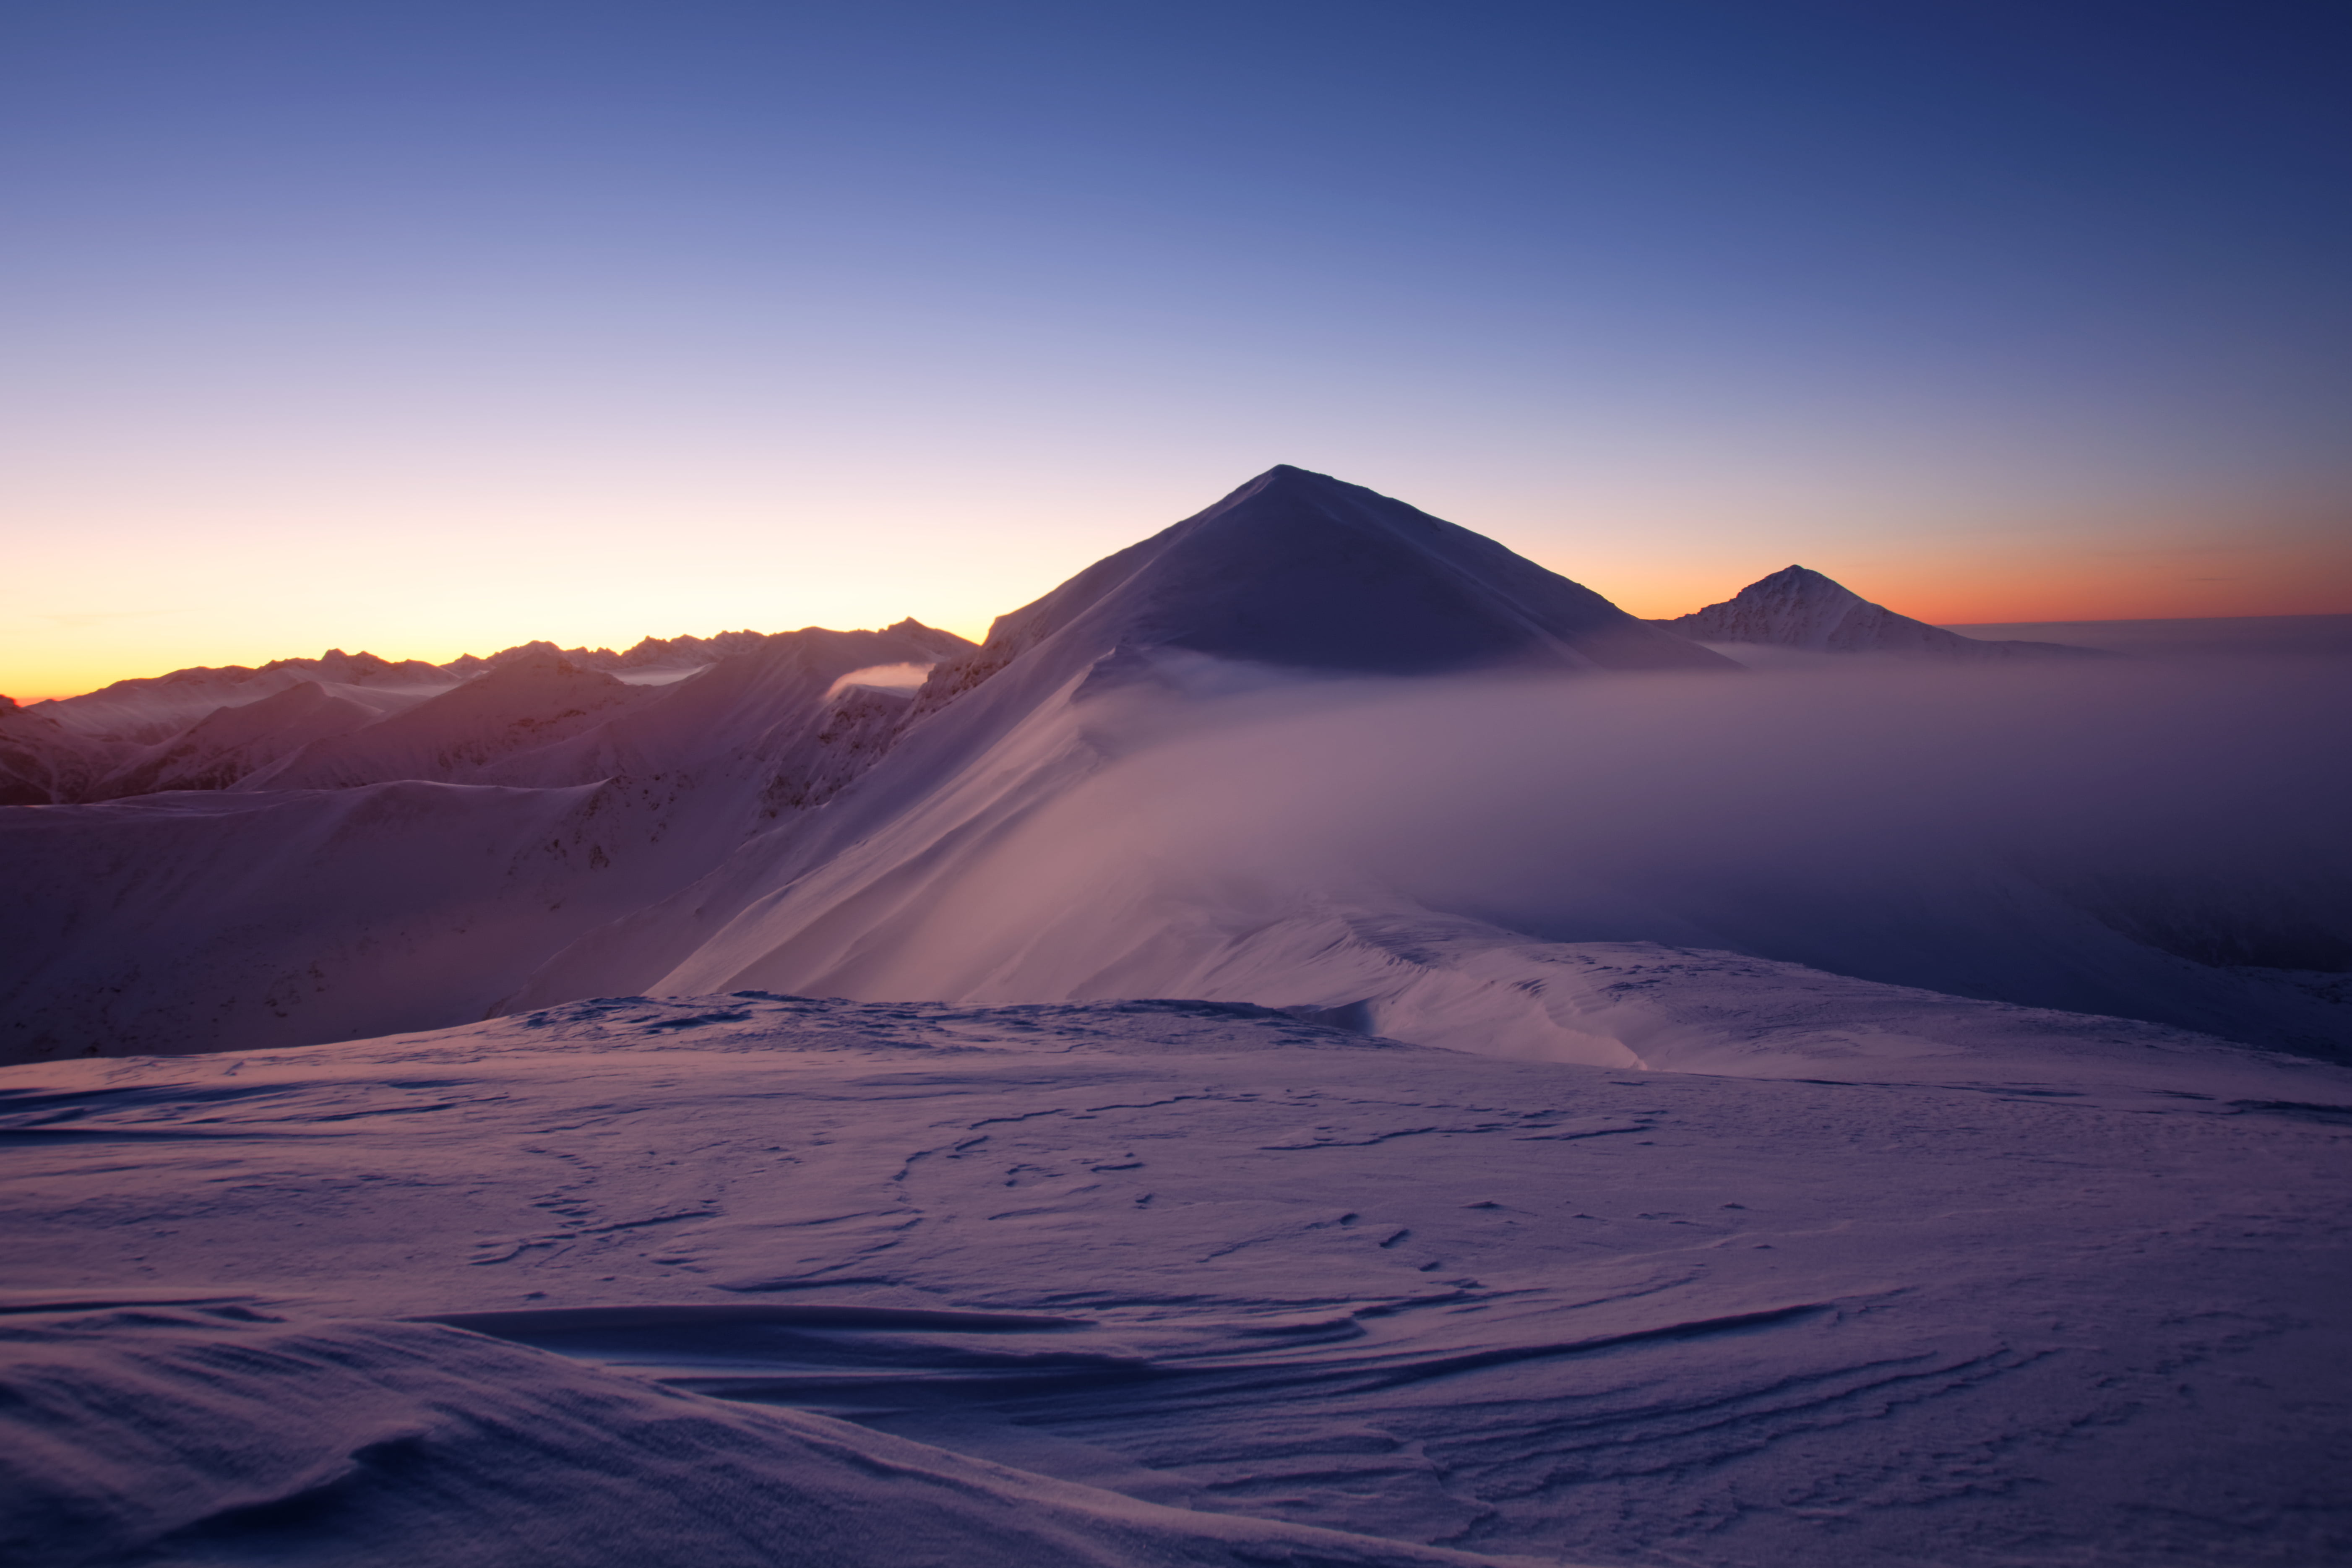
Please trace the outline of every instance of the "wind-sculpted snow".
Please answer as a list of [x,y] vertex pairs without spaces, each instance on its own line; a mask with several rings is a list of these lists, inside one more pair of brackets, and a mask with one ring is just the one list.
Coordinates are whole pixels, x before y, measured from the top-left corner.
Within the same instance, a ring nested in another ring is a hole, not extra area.
[[430,1034],[242,1056],[34,1065],[0,1070],[0,1242],[12,1260],[0,1357],[12,1563],[1427,1563],[1493,1560],[1811,1568],[1817,1564],[2311,1564],[2352,1552],[2344,1290],[2352,1072],[2211,1046],[2053,1058],[2029,1017],[1980,1025],[1976,1051],[1777,1081],[1491,1059],[1369,1037],[1249,1005],[1173,1002],[973,1008],[743,995],[596,1000]]
[[[1500,1568],[1496,1559],[1286,1524],[1183,1510],[1010,1468],[814,1415],[721,1405],[468,1334],[421,1325],[292,1321],[238,1303],[206,1306],[23,1312],[0,1332],[0,1373],[17,1397],[18,1460],[0,1463],[10,1493],[0,1546],[24,1566],[103,1563],[483,1564],[485,1568],[682,1563],[752,1568],[897,1568],[930,1562],[1010,1568],[1127,1568],[1140,1563],[1237,1568],[1279,1562],[1334,1568]],[[111,1417],[124,1406],[142,1412],[135,1433]]]

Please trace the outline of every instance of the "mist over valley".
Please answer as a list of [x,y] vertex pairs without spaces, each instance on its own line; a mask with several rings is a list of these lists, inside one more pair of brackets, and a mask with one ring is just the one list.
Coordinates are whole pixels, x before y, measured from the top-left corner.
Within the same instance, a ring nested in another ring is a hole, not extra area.
[[2352,1122],[2352,664],[2333,623],[1978,638],[1925,625],[1799,565],[1685,617],[1646,621],[1475,532],[1368,489],[1286,465],[1002,616],[980,644],[919,624],[649,640],[624,653],[531,644],[439,666],[351,654],[173,673],[0,711],[0,1100],[9,1280],[10,1550],[25,1562],[918,1563],[2312,1563],[2345,1549],[2344,1138]]

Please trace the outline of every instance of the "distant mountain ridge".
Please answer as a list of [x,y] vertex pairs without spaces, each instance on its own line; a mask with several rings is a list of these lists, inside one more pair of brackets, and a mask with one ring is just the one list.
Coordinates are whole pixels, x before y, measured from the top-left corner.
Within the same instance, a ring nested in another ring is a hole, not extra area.
[[[1602,937],[1578,937],[1429,904],[1348,868],[1294,867],[1271,839],[1229,868],[1191,852],[1196,808],[1217,845],[1279,827],[1256,813],[1319,761],[1288,726],[1331,705],[1389,704],[1402,747],[1317,793],[1315,812],[1370,809],[1356,797],[1441,750],[1464,702],[1570,748],[1538,760],[1573,779],[1588,742],[1638,764],[1687,738],[1649,729],[1653,716],[1696,708],[1739,724],[1752,707],[1847,700],[1847,683],[1747,680],[1721,645],[2005,658],[2014,652],[1901,618],[1800,567],[1680,623],[1649,624],[1490,540],[1360,487],[1285,465],[999,618],[981,646],[920,625],[647,641],[624,654],[528,644],[454,668],[337,652],[245,671],[192,670],[27,710],[0,705],[0,781],[26,808],[0,811],[0,852],[15,898],[0,905],[0,1060],[293,1046],[436,1027],[580,997],[739,993],[1016,1002],[1168,995],[1306,1007],[1397,1038],[1623,1064],[1665,1048],[1640,1027],[1622,1039],[1565,980],[1575,942],[1638,937],[1931,985],[1981,958],[1968,994],[2318,1039],[2336,1019],[2294,985],[2182,965],[2168,927],[2143,937],[2014,877],[1919,910],[1907,881],[1850,909],[1838,855],[1787,889],[1695,865],[1651,902],[1612,906]],[[1223,716],[1234,723],[1232,763],[1162,798],[1150,751],[1181,764]],[[1611,784],[1594,779],[1530,807],[1528,833],[1585,832]],[[1668,811],[1703,767],[1676,769],[1633,815]],[[1590,898],[1612,900],[1602,823]],[[1454,831],[1443,803],[1415,819],[1438,836]]]
[[1794,564],[1748,585],[1731,599],[1679,617],[1654,622],[1698,642],[1760,645],[1835,654],[1880,654],[1948,659],[2103,657],[2100,650],[2060,644],[1974,639],[1905,616],[1864,598],[1822,574]]
[[[1087,733],[1093,696],[1139,681],[1174,684],[1211,664],[1302,674],[1408,675],[1485,669],[1734,671],[1736,665],[1474,532],[1362,488],[1284,465],[998,620],[983,647],[908,620],[884,630],[648,638],[624,653],[531,643],[439,666],[341,652],[247,668],[186,670],[26,709],[0,708],[0,801],[43,807],[0,814],[19,873],[23,921],[0,930],[0,1058],[313,1041],[476,1018],[594,930],[651,919],[646,950],[607,964],[600,937],[565,964],[601,991],[667,953],[868,833],[891,855],[902,810],[941,823],[1045,803],[1103,761]],[[667,900],[710,874],[719,879],[676,921]],[[976,794],[932,794],[977,764]]]
[[[674,638],[645,637],[625,651],[617,653],[610,647],[564,649],[544,640],[535,640],[479,658],[467,653],[438,668],[451,671],[472,672],[537,654],[558,654],[583,667],[609,670],[677,668],[707,665],[731,655],[751,651],[766,645],[771,637],[788,634],[766,634],[747,629],[719,632],[708,639],[686,634]],[[909,619],[901,626],[920,625]]]
[[706,637],[646,638],[627,650],[565,648],[540,640],[438,665],[331,649],[315,658],[278,658],[259,667],[197,667],[119,681],[89,694],[22,705],[0,697],[0,805],[88,803],[167,791],[351,786],[396,778],[441,779],[565,737],[593,710],[633,704],[656,689],[644,677],[685,678],[733,660],[753,660],[819,637],[879,638],[833,676],[864,664],[930,663],[972,647],[966,640],[908,619],[877,633],[728,631]]
[[[736,654],[751,651],[790,633],[764,633],[745,629],[720,632],[708,638],[687,635],[669,639],[648,636],[621,653],[607,647],[562,648],[549,641],[536,639],[480,657],[468,653],[439,665],[418,659],[387,660],[364,650],[355,654],[333,647],[318,657],[273,659],[261,666],[190,667],[153,677],[125,679],[83,695],[13,706],[47,713],[70,727],[96,733],[121,733],[125,706],[163,693],[228,691],[242,695],[258,680],[261,691],[277,690],[306,679],[328,685],[448,685],[488,669],[540,656],[560,656],[581,667],[606,670],[684,669],[703,667]],[[899,627],[920,626],[910,618]]]

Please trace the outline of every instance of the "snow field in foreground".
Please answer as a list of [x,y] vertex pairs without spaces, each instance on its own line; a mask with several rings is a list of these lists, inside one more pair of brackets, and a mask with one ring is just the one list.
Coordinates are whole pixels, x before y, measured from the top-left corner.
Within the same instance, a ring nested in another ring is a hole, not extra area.
[[29,1562],[1427,1563],[1434,1551],[1621,1563],[2313,1563],[2352,1550],[2343,1318],[2352,1074],[2236,1051],[2150,1053],[2145,1072],[2011,1079],[2009,1059],[1855,1060],[1844,1079],[1741,1079],[1487,1058],[1362,1038],[1249,1007],[1144,1003],[969,1009],[727,997],[593,1002],[428,1035],[237,1057],[41,1064],[0,1071],[6,1194],[9,1519],[31,1521]]

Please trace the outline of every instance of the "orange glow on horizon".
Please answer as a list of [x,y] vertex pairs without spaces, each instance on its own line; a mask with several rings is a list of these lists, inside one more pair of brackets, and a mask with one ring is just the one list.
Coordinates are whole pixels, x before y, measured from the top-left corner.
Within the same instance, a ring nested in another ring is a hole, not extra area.
[[[2347,574],[2297,575],[2283,564],[2271,571],[2183,581],[2158,570],[2123,574],[2086,564],[2063,575],[2049,573],[2023,581],[2013,572],[1941,570],[1917,563],[1844,568],[1811,560],[1800,563],[1835,579],[1866,598],[1930,625],[1960,626],[2352,614],[2352,594],[2343,587]],[[241,665],[255,668],[274,659],[317,658],[326,649],[278,649],[261,657],[230,645],[169,650],[149,642],[110,658],[95,658],[39,671],[47,679],[0,692],[25,705],[96,691],[118,680],[156,677],[182,668]],[[1759,569],[1643,583],[1631,592],[1607,595],[1633,615],[1668,619],[1729,597],[1748,583],[1791,562]],[[467,646],[394,648],[347,646],[343,651],[443,665],[467,653],[485,654],[535,639],[520,634],[501,639],[475,638]],[[919,616],[915,618],[977,642],[987,633],[986,620],[954,626]],[[638,639],[628,637],[564,645],[625,648]],[[692,634],[706,637],[732,628],[712,626]],[[749,629],[773,632],[797,628],[777,625]]]
[[[26,542],[11,564],[42,592],[0,626],[0,691],[26,704],[183,669],[316,657],[331,647],[436,664],[542,638],[560,646],[625,648],[646,636],[883,626],[908,616],[979,641],[994,617],[1034,600],[1088,564],[1196,510],[1209,486],[1182,474],[1136,491],[1113,481],[1046,502],[1005,486],[966,493],[944,484],[932,510],[877,513],[803,502],[790,519],[734,518],[697,529],[685,550],[646,552],[633,531],[608,518],[551,547],[546,529],[447,530],[357,564],[349,540],[367,519],[338,531],[280,530],[256,551],[221,552],[195,527],[157,533],[102,558],[69,530]],[[1853,505],[1829,521],[1794,505],[1781,513],[1629,494],[1563,500],[1539,492],[1456,489],[1420,476],[1370,475],[1385,493],[1433,494],[1432,510],[1594,590],[1637,616],[1667,619],[1719,601],[1793,562],[1823,573],[1871,601],[1932,625],[1956,625],[2352,614],[2352,532],[2311,508],[2245,508],[2239,519],[2124,507],[2031,526],[1959,511],[1924,520]]]
[[1614,584],[1581,578],[1636,616],[1667,619],[1728,598],[1750,582],[1791,564],[1801,564],[1897,613],[1937,626],[2352,614],[2352,540],[2273,534],[2231,541],[2134,545],[2105,538],[2055,542],[2041,548],[1995,550],[1978,541],[1961,548],[1905,550],[1899,554],[1868,542],[1753,554],[1724,567],[1621,576]]

